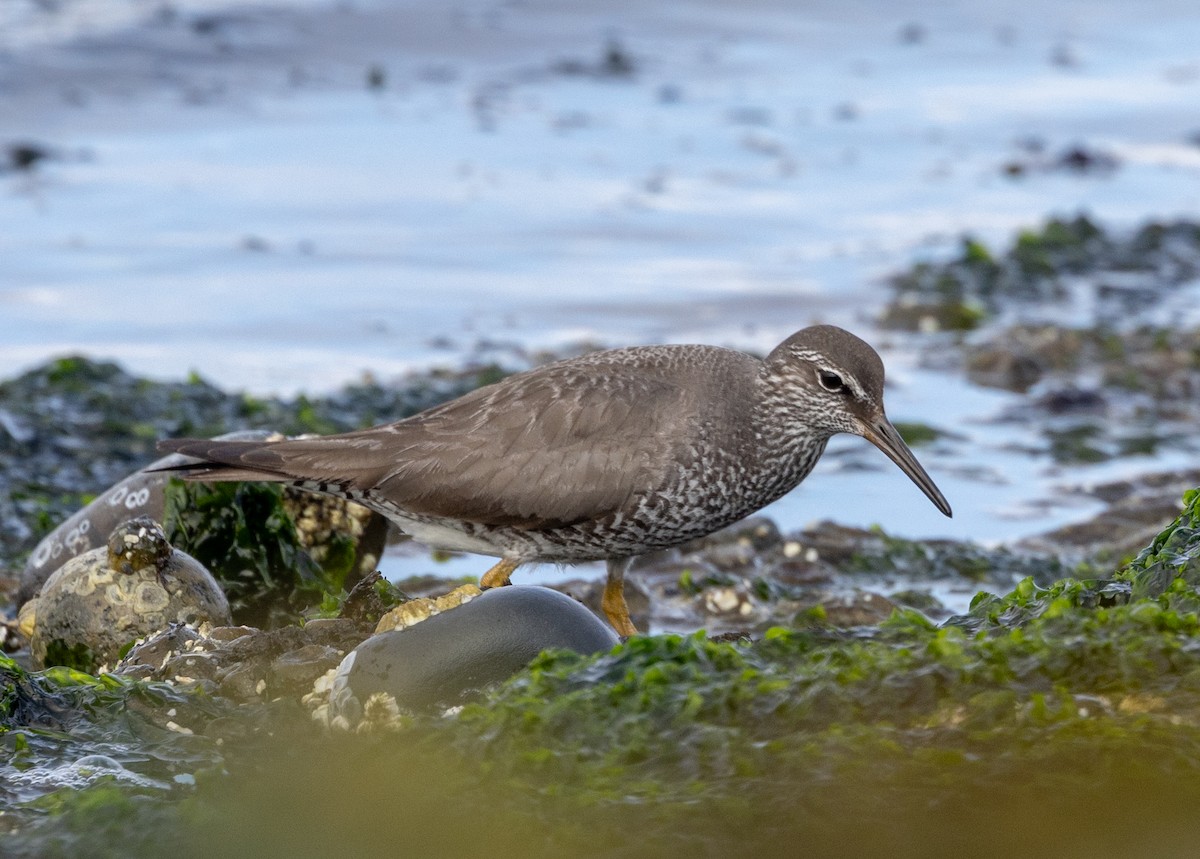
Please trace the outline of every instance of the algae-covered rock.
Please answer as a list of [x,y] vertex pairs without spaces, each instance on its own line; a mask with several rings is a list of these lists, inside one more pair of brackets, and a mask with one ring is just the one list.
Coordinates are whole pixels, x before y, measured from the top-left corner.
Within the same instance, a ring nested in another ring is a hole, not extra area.
[[[144,515],[158,521],[162,515],[162,491],[170,475],[137,472],[111,487],[62,523],[39,542],[31,554],[21,575],[18,603],[24,603],[36,596],[50,576],[65,563],[83,553],[105,545],[115,528],[132,517]],[[160,463],[169,465],[164,458]]]
[[123,648],[135,640],[173,623],[196,625],[206,622],[221,625],[230,623],[229,605],[218,584],[201,564],[169,544],[160,526],[145,516],[126,522],[113,532],[106,547],[94,549],[75,558],[56,571],[45,584],[34,611],[31,651],[36,665],[66,665],[90,671],[102,665],[115,663]]

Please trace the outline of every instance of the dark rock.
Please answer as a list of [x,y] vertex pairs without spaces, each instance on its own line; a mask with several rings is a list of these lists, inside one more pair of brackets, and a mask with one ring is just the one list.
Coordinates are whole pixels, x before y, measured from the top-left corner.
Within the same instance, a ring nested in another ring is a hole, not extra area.
[[971,382],[983,386],[1024,393],[1044,377],[1045,369],[1035,357],[1016,353],[1002,349],[975,349],[969,354],[966,367],[967,375]]
[[[358,618],[344,616],[335,618],[318,618],[307,621],[302,628],[305,634],[314,642],[352,649],[361,638],[361,631],[366,623],[375,622]],[[350,645],[346,647],[349,641]]]
[[842,628],[847,627],[876,625],[887,619],[897,606],[889,599],[879,594],[860,590],[856,590],[848,594],[841,594],[827,598],[819,604],[823,612],[824,623],[830,626]]
[[217,694],[221,696],[240,703],[261,701],[266,688],[266,683],[261,666],[256,664],[234,665],[223,677],[218,684]]
[[752,569],[760,557],[760,553],[747,541],[746,543],[727,543],[723,545],[713,546],[703,551],[703,556],[706,563],[720,572],[734,574],[746,572]]
[[552,589],[530,586],[495,588],[455,609],[434,616],[411,627],[371,637],[345,659],[338,671],[355,698],[364,704],[373,694],[382,692],[392,696],[403,710],[424,710],[456,704],[492,684],[501,682],[528,664],[542,649],[563,648],[586,654],[607,650],[617,643],[617,636],[609,627],[576,601]]
[[896,605],[918,610],[934,619],[940,619],[950,616],[951,613],[940,600],[928,591],[914,588],[889,594],[888,599]]
[[620,79],[632,77],[638,71],[634,57],[617,41],[609,41],[598,61],[589,61],[572,58],[560,60],[553,65],[552,70],[558,74],[568,76],[587,76],[601,79],[605,78]]
[[605,51],[601,70],[606,76],[625,77],[632,75],[636,70],[636,64],[631,54],[621,45],[615,41],[610,41]]
[[1053,325],[1017,325],[992,334],[986,341],[968,347],[966,358],[967,373],[971,381],[985,386],[1020,392],[1025,392],[1051,372],[1075,370],[1084,359],[1086,342],[1084,335],[1077,331]]
[[1153,542],[1163,523],[1177,516],[1181,508],[1181,496],[1185,491],[1200,485],[1200,469],[1187,469],[1180,471],[1169,471],[1140,476],[1135,479],[1074,488],[1072,492],[1106,502],[1106,508],[1088,520],[1068,525],[1022,540],[1018,546],[1030,552],[1053,553],[1075,562],[1084,561],[1110,562],[1131,556],[1143,547]]
[[271,665],[269,670],[270,678],[268,685],[272,695],[292,694],[298,696],[310,690],[316,678],[338,665],[346,654],[331,646],[313,643],[280,655]]
[[880,536],[871,530],[848,526],[825,520],[812,527],[793,535],[792,539],[807,550],[813,550],[816,554],[815,560],[819,560],[836,568],[844,567],[867,545],[873,545],[879,542]]
[[220,673],[220,663],[214,654],[207,652],[191,652],[182,654],[167,660],[160,671],[165,678],[174,680],[178,682],[182,679],[191,680],[205,680],[214,681]]
[[1005,162],[1002,166],[1002,172],[1012,178],[1018,178],[1033,173],[1045,173],[1064,172],[1080,176],[1101,175],[1109,175],[1120,167],[1120,161],[1115,155],[1080,144],[1074,144],[1066,147],[1052,157],[1047,156],[1042,148],[1026,148],[1022,156]]
[[743,630],[726,632],[716,635],[710,636],[709,640],[715,643],[732,643],[736,644],[753,642],[754,638],[750,631]]
[[164,629],[133,646],[125,656],[121,665],[128,667],[136,666],[147,669],[152,673],[167,663],[172,656],[178,653],[182,653],[204,638],[199,631],[184,624],[172,624]]
[[244,627],[215,627],[205,635],[196,630],[177,626],[166,629],[134,647],[112,672],[124,676],[200,685],[211,689],[211,693],[238,703],[257,702],[282,696],[299,698],[310,690],[316,680],[335,666],[370,634],[370,627],[348,619],[332,618],[311,621],[302,627],[293,626],[267,631]]
[[759,564],[765,555],[773,554],[782,546],[783,538],[774,522],[766,517],[754,516],[714,533],[681,545],[676,552],[686,565],[695,558],[723,572],[745,572]]
[[52,153],[50,149],[42,144],[31,142],[18,142],[7,145],[7,159],[10,169],[18,171],[31,171],[41,162],[51,157]]
[[772,578],[783,584],[793,586],[811,586],[829,583],[834,577],[834,572],[829,566],[818,558],[810,560],[802,554],[793,557],[781,559],[771,567]]
[[1036,405],[1052,415],[1073,415],[1078,414],[1099,415],[1105,412],[1107,403],[1103,394],[1098,391],[1070,386],[1050,391],[1038,398]]
[[213,628],[209,634],[209,638],[215,641],[224,642],[234,641],[245,636],[255,634],[259,631],[251,627],[243,626],[226,626]]
[[111,569],[125,575],[131,575],[138,569],[152,569],[161,576],[168,564],[174,550],[155,520],[148,516],[140,516],[123,523],[113,530],[107,541],[108,561]]
[[1063,151],[1056,160],[1056,166],[1072,172],[1079,173],[1101,172],[1106,173],[1111,172],[1119,166],[1119,160],[1111,154],[1087,148],[1081,145],[1074,145]]

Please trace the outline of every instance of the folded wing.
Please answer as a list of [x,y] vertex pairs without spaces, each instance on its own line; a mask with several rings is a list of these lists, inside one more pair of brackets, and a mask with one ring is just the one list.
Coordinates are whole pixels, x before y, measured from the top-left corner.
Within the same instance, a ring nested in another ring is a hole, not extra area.
[[663,484],[679,441],[688,437],[696,413],[688,390],[665,375],[625,366],[575,368],[568,363],[513,377],[407,419],[389,425],[332,436],[267,443],[172,440],[159,446],[200,460],[177,468],[190,479],[225,480],[310,481],[381,496],[408,512],[485,524],[536,529],[559,527],[613,513],[626,505],[637,492]]

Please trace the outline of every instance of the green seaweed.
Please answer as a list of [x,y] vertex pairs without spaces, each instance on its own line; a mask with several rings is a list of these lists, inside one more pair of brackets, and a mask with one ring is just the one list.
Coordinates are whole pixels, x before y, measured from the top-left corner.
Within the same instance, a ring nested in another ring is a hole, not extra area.
[[377,570],[366,576],[349,591],[326,592],[320,604],[306,613],[307,618],[326,618],[343,617],[376,625],[382,616],[395,607],[409,601],[409,597],[396,585],[384,578]]
[[91,649],[83,641],[70,645],[60,639],[55,639],[47,643],[43,664],[54,666],[64,666],[86,672],[90,672],[99,666],[99,662]]
[[182,848],[178,809],[165,805],[158,795],[162,791],[125,785],[112,776],[103,776],[82,789],[70,787],[60,789],[29,804],[28,810],[38,812],[38,825],[11,844],[8,855],[36,857],[40,859],[68,859],[85,855],[94,859],[123,859],[130,856],[161,856],[175,853]]
[[[72,798],[55,796],[12,843],[16,855],[38,855],[38,845],[80,846],[90,830],[99,856],[117,845],[137,856],[167,847],[176,856],[234,852],[268,856],[336,850],[364,856],[392,855],[404,844],[427,855],[548,856],[792,855],[801,844],[806,855],[995,856],[1176,855],[1194,840],[1200,762],[1200,492],[1188,492],[1183,513],[1128,565],[1107,578],[1061,579],[1045,586],[1028,576],[1007,594],[977,596],[968,613],[939,626],[914,610],[900,609],[876,629],[774,628],[759,641],[711,641],[702,634],[638,636],[596,657],[551,651],[457,716],[406,719],[402,734],[321,736],[302,712],[280,706],[242,711],[249,728],[230,732],[231,718],[192,717],[191,724],[226,738],[216,768],[212,736],[189,738],[202,745],[185,771],[196,773],[195,789],[159,793],[103,782]],[[100,710],[111,725],[117,701],[135,701],[135,685],[59,670],[16,680],[111,703]],[[157,713],[168,704],[154,688],[144,688]],[[124,826],[107,826],[95,818],[105,809]]]
[[893,425],[908,445],[917,447],[933,443],[944,436],[944,432],[928,424],[917,422],[894,421]]
[[300,543],[293,520],[283,504],[283,490],[279,484],[246,482],[232,483],[198,483],[172,479],[165,490],[164,529],[171,544],[195,557],[213,573],[227,595],[234,621],[270,629],[292,622],[300,612],[321,602],[327,592],[339,592],[344,578],[336,566],[329,572],[316,563]]
[[1084,214],[1069,218],[1051,218],[1038,228],[1021,231],[1007,250],[996,253],[971,236],[963,237],[957,254],[942,262],[919,262],[890,280],[894,296],[883,316],[885,326],[919,331],[931,322],[942,330],[968,330],[993,317],[1009,302],[1058,303],[1068,298],[1067,278],[1080,274],[1113,271],[1145,272],[1163,287],[1181,284],[1195,277],[1200,263],[1200,231],[1194,223],[1148,224],[1129,236],[1111,236]]
[[1183,495],[1184,508],[1176,519],[1165,528],[1118,574],[1118,578],[1129,582],[1136,598],[1151,598],[1174,595],[1178,598],[1185,597],[1191,588],[1200,587],[1200,489],[1193,489]]

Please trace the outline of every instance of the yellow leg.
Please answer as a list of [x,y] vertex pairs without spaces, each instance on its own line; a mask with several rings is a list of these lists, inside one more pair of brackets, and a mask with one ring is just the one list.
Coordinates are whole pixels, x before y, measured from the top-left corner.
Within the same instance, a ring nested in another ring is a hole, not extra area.
[[480,587],[485,590],[510,584],[510,575],[520,566],[518,562],[507,559],[501,559],[483,575],[480,581]]
[[620,636],[626,638],[639,633],[630,618],[623,591],[625,571],[628,565],[628,559],[608,561],[608,576],[602,598],[601,606],[610,623]]

